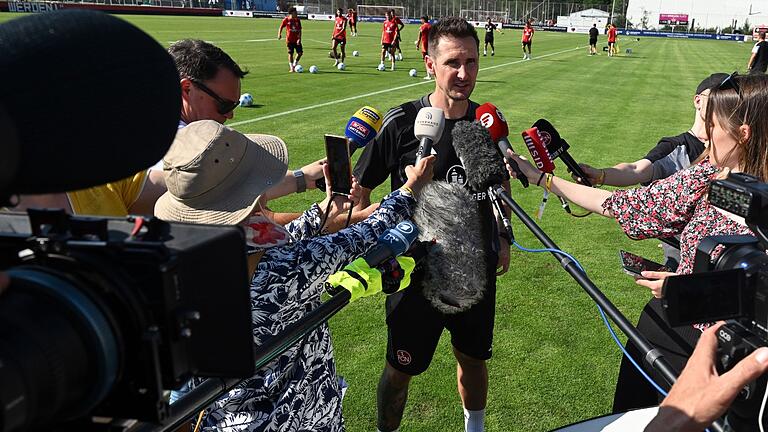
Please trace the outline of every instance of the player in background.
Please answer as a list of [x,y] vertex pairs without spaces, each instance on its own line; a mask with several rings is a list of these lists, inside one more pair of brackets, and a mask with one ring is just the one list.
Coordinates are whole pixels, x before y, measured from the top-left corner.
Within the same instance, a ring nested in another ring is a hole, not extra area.
[[[428,54],[428,44],[429,34],[431,27],[428,16],[425,15],[420,18],[422,23],[419,29],[417,40],[415,42],[417,49],[420,49],[423,59],[425,59]],[[431,75],[425,63],[426,74],[424,80],[431,80]]]
[[[334,66],[337,66],[340,62],[344,64],[345,55],[347,18],[344,15],[342,8],[338,8],[336,12],[336,16],[334,24],[334,28],[332,36],[332,52],[334,60]],[[336,48],[340,46],[341,50],[341,55],[339,55]]]
[[[278,33],[278,40],[282,39],[282,32],[283,28],[286,28],[286,43],[288,52],[289,64],[289,71],[294,72],[295,68],[303,54],[303,48],[301,42],[301,34],[302,32],[300,20],[297,15],[297,11],[295,7],[291,7],[288,12],[288,15],[282,21]],[[296,53],[296,57],[294,60],[294,50]]]
[[599,33],[599,31],[596,27],[596,24],[593,24],[593,26],[589,31],[589,56],[596,55],[597,51],[596,46]]
[[494,33],[493,35],[494,30],[502,34],[504,33],[492,22],[491,17],[488,17],[487,23],[485,25],[486,34],[485,32],[483,56],[487,56],[487,48],[490,43],[491,49],[491,56],[495,56],[494,39]]
[[748,62],[747,68],[750,74],[764,74],[768,66],[768,44],[766,41],[766,32],[762,31],[759,32],[758,41],[754,46],[751,52],[751,56]]
[[347,13],[347,17],[351,33],[353,37],[357,37],[357,13],[355,9],[349,8]]
[[[523,30],[522,41],[522,48],[524,56],[523,58],[527,60],[531,60],[531,47],[533,35],[535,31],[531,24],[529,19],[525,25]],[[525,51],[527,47],[527,52]]]
[[617,29],[615,25],[610,24],[607,34],[608,40],[608,45],[609,49],[607,54],[612,57],[618,53],[616,46]]
[[393,47],[393,56],[395,49],[400,55],[399,59],[401,62],[404,58],[402,52],[400,45],[401,39],[401,33],[404,28],[404,24],[399,17],[396,16],[394,9],[391,9],[389,12],[390,19],[397,25],[397,30],[395,39]]
[[381,41],[382,47],[380,62],[380,66],[384,66],[384,59],[386,53],[391,60],[391,70],[395,71],[395,58],[394,45],[397,34],[397,25],[394,20],[390,19],[392,15],[391,11],[387,11],[384,23],[383,24]]

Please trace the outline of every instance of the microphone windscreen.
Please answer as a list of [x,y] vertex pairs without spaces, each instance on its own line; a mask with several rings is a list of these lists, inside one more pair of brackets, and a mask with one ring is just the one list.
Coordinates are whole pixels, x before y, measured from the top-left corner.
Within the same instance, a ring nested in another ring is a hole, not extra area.
[[364,147],[375,138],[382,126],[383,118],[382,114],[374,107],[366,106],[359,109],[350,119],[347,124],[345,131],[345,136],[351,140],[358,147]]
[[502,157],[494,144],[488,131],[480,122],[458,121],[452,131],[452,135],[454,147],[465,168],[467,179],[467,183],[473,191],[484,191],[490,186],[497,185],[508,179],[508,174],[505,168]]
[[476,118],[489,132],[494,143],[497,142],[501,139],[507,137],[509,133],[508,125],[503,115],[497,107],[490,103],[486,103],[479,106],[476,111]]
[[61,10],[14,19],[0,26],[0,127],[0,154],[18,152],[17,174],[6,184],[0,184],[0,194],[61,192],[93,186],[127,177],[152,165],[162,158],[169,147],[177,130],[181,104],[179,77],[174,62],[165,49],[147,34],[125,21],[104,13],[80,10]]
[[425,269],[422,294],[441,313],[452,314],[464,311],[480,301],[484,297],[488,279],[487,261],[484,253],[480,210],[470,192],[463,186],[457,183],[431,182],[422,188],[414,211],[413,220],[419,228],[419,241],[434,242],[423,262]]

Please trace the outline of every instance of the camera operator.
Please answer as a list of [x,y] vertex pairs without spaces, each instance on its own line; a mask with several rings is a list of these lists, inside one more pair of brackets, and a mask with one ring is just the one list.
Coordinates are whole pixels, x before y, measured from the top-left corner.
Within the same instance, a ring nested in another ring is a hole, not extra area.
[[699,432],[705,429],[715,420],[723,415],[746,384],[756,379],[768,371],[768,348],[764,347],[757,349],[741,361],[733,369],[719,376],[715,369],[718,340],[715,333],[724,322],[720,322],[703,332],[690,359],[676,382],[672,387],[668,395],[661,404],[657,416],[645,427],[645,432]]
[[[768,179],[768,132],[765,114],[768,109],[768,76],[739,76],[734,73],[711,91],[705,121],[709,146],[693,166],[645,187],[611,192],[587,187],[542,173],[526,160],[517,155],[513,155],[530,182],[550,189],[555,193],[593,212],[615,218],[629,237],[636,239],[668,237],[681,235],[681,262],[677,272],[684,274],[692,272],[696,247],[703,238],[711,235],[752,234],[744,223],[710,205],[706,196],[709,184],[715,179],[727,175],[728,170],[741,171],[753,175],[764,181]],[[682,370],[701,331],[689,326],[671,328],[662,312],[659,299],[664,278],[674,273],[643,272],[638,284],[649,288],[655,297],[645,309],[652,316],[653,323],[646,328],[644,334],[652,344],[658,347],[676,370]],[[614,402],[614,412],[657,404],[657,396],[653,388],[635,371],[621,371]],[[635,357],[640,354],[630,343],[630,352]],[[658,383],[664,381],[653,371],[649,371]]]
[[[318,237],[324,210],[332,202],[329,218],[345,211],[339,197],[333,195],[328,184],[325,203],[314,205],[301,216],[283,229],[258,213],[271,182],[285,170],[287,155],[285,145],[274,137],[250,135],[244,136],[214,121],[195,122],[181,130],[164,160],[169,191],[157,202],[155,213],[163,219],[186,222],[245,225],[249,242],[264,249],[251,282],[254,340],[258,345],[276,335],[318,306],[327,278],[364,254],[386,229],[411,216],[416,196],[423,185],[431,179],[434,156],[406,169],[407,181],[404,186],[385,197],[378,209],[367,219],[331,235]],[[203,429],[208,431],[235,428],[246,430],[287,431],[299,430],[342,431],[341,390],[337,380],[329,329],[325,323],[274,361],[214,403],[203,418]],[[353,184],[354,200],[358,200],[360,189],[355,180]],[[194,378],[182,391],[188,391],[200,381]],[[233,159],[239,163],[218,163]],[[218,341],[211,341],[213,350]]]

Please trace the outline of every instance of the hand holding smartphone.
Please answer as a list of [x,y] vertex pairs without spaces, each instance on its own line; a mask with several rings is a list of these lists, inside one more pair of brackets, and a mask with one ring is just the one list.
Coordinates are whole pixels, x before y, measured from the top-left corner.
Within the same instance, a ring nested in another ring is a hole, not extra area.
[[671,272],[672,270],[661,264],[644,258],[626,251],[622,250],[619,253],[623,269],[628,275],[638,278],[642,278],[641,272],[645,271],[664,272]]
[[330,171],[330,177],[326,180],[330,183],[332,194],[348,196],[352,187],[352,170],[351,166],[349,144],[347,138],[342,136],[329,135],[325,135],[325,144],[327,161]]

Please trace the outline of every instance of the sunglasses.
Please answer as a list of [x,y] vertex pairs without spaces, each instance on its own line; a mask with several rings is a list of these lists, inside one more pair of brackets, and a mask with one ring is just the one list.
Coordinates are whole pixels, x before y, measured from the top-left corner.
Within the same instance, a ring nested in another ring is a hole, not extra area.
[[718,90],[723,90],[732,89],[736,92],[739,97],[741,97],[740,88],[735,78],[739,76],[736,70],[734,72],[724,79],[720,85],[719,84]]
[[239,101],[234,101],[225,99],[221,97],[216,93],[200,81],[193,78],[189,78],[192,83],[201,90],[206,93],[214,99],[217,104],[217,112],[222,115],[227,114],[231,112],[239,105]]

